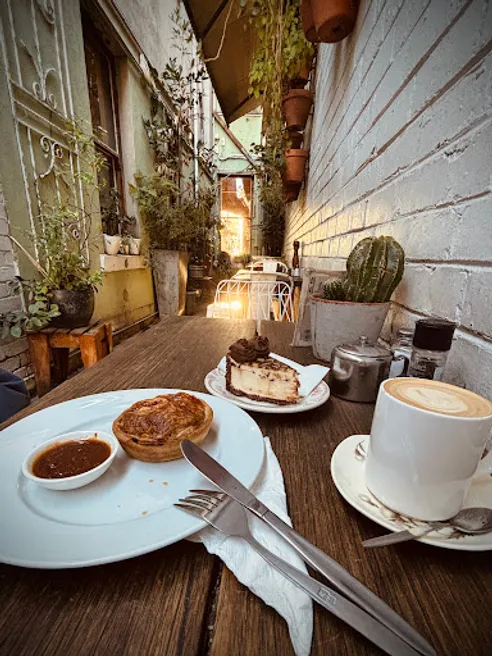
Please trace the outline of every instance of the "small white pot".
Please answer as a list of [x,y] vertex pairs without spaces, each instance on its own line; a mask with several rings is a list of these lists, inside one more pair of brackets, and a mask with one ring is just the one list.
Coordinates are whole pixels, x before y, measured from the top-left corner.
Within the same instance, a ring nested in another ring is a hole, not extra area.
[[105,253],[109,255],[117,255],[120,249],[122,240],[121,236],[117,235],[112,236],[104,234],[103,236]]
[[[117,454],[119,444],[117,439],[111,434],[100,431],[85,430],[63,434],[55,438],[53,438],[41,444],[28,454],[22,465],[22,472],[25,477],[48,489],[61,491],[77,489],[91,483],[104,474],[111,465]],[[87,471],[77,475],[63,478],[40,478],[33,473],[32,467],[37,457],[51,446],[70,441],[76,441],[90,439],[95,437],[106,443],[110,449],[110,455],[99,465]]]
[[141,245],[141,239],[132,237],[130,240],[130,255],[140,255]]
[[361,336],[367,337],[370,342],[374,342],[378,339],[390,306],[390,302],[382,303],[361,303],[326,300],[316,296],[311,296],[311,325],[313,353],[318,359],[330,361],[333,348],[341,344],[351,344],[357,342]]

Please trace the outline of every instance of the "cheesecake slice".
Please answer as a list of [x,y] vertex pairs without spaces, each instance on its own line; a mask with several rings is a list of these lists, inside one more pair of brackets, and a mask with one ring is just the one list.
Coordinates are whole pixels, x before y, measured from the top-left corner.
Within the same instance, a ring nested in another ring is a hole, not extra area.
[[230,346],[226,359],[226,387],[228,391],[237,396],[243,396],[253,400],[269,402],[280,405],[296,403],[299,398],[299,377],[297,372],[289,366],[269,356],[268,338],[256,337],[251,340],[242,339]]

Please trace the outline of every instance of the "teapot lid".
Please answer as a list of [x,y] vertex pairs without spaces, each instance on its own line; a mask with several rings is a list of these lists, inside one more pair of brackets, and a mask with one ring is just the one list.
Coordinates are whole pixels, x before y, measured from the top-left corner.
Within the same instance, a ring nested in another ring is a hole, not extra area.
[[335,348],[339,355],[358,361],[361,361],[369,359],[388,359],[392,357],[391,351],[384,346],[374,343],[369,342],[368,338],[362,335],[356,344],[343,344],[336,347]]

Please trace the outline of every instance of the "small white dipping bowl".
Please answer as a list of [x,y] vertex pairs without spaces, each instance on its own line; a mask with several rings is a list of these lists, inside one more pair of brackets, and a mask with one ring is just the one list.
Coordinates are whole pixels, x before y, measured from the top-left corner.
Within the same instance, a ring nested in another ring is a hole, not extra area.
[[[88,430],[68,433],[53,438],[41,444],[37,447],[27,456],[22,465],[22,473],[28,479],[33,481],[46,488],[53,490],[72,490],[90,484],[104,474],[110,466],[116,456],[118,448],[118,440],[111,434],[100,431],[86,431]],[[89,439],[94,437],[106,443],[110,448],[110,455],[99,465],[92,469],[77,475],[63,478],[42,478],[33,474],[32,469],[33,464],[37,457],[44,452],[51,446],[56,444],[60,444],[71,441],[80,441]]]

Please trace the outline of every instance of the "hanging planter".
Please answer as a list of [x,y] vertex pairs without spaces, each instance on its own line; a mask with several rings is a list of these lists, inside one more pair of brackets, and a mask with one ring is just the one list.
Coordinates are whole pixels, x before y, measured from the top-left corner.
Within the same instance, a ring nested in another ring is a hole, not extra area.
[[314,23],[313,15],[312,11],[311,0],[302,0],[300,9],[302,26],[306,39],[312,43],[318,42],[318,37],[316,31],[316,27]]
[[294,202],[298,198],[301,186],[301,183],[288,183],[284,183],[285,199],[286,203]]
[[313,95],[311,91],[304,89],[291,89],[283,101],[283,108],[287,127],[289,131],[296,131],[303,130],[306,124],[313,101]]
[[298,131],[292,131],[288,133],[288,138],[290,142],[290,148],[293,149],[300,149],[303,142],[304,137],[302,133]]
[[287,185],[292,184],[301,184],[304,178],[304,170],[306,161],[308,157],[308,151],[301,149],[290,149],[285,152],[285,181]]
[[348,36],[353,30],[355,25],[357,14],[356,0],[310,0],[313,18],[316,30],[318,41],[326,43],[334,43],[342,40]]
[[288,86],[292,89],[301,89],[305,87],[309,80],[309,76],[312,68],[313,62],[313,57],[311,56],[302,63],[300,68],[294,77],[290,81]]

